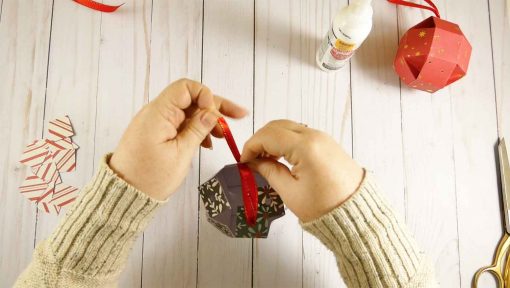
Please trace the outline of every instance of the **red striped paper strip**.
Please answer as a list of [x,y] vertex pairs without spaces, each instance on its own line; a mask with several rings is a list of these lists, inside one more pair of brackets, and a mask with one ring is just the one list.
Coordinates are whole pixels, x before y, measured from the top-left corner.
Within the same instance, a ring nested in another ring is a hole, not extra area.
[[22,195],[26,197],[32,201],[38,201],[43,198],[48,194],[48,185],[45,181],[34,175],[32,175],[27,177],[23,182],[19,188]]
[[36,168],[41,165],[48,154],[49,153],[48,149],[48,145],[45,140],[36,140],[30,144],[26,146],[25,150],[24,150],[21,158],[19,161],[20,163],[33,168]]
[[56,213],[59,214],[62,207],[63,207],[75,201],[76,198],[78,193],[78,188],[74,187],[70,185],[62,184],[60,184],[55,186],[55,191],[54,189],[53,197],[49,204],[51,204],[55,210]]
[[48,132],[48,136],[47,139],[49,140],[56,141],[73,136],[74,135],[74,131],[71,124],[70,120],[68,116],[62,116],[64,117],[57,118],[49,122]]

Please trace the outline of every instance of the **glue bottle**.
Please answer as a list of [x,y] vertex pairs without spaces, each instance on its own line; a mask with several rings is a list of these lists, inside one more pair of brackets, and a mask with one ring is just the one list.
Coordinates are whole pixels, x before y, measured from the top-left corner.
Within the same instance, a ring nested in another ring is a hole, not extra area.
[[353,0],[351,4],[341,9],[334,19],[332,25],[317,52],[316,57],[317,63],[321,69],[328,72],[337,70],[343,67],[353,55],[355,51],[363,42],[371,31],[373,11],[371,5],[371,0]]

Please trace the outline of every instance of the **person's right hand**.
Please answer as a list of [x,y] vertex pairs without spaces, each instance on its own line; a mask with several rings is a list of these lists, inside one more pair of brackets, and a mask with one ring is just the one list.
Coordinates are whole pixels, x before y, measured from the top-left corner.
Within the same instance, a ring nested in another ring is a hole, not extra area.
[[[261,174],[277,192],[287,206],[301,221],[306,222],[313,220],[329,212],[344,202],[356,191],[364,176],[364,170],[352,159],[342,149],[329,135],[289,120],[277,120],[269,123],[254,134],[245,144],[241,158],[241,162],[245,162]],[[282,157],[292,165],[291,169],[276,160]]]

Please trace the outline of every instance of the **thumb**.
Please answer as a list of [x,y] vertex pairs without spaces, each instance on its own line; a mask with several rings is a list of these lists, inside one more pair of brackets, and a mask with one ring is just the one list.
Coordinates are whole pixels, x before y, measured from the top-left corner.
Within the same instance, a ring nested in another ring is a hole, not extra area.
[[277,192],[283,199],[285,203],[285,199],[290,195],[288,193],[293,190],[296,179],[292,176],[291,172],[287,166],[273,159],[265,158],[267,159],[256,159],[246,164],[256,171],[265,178],[268,182]]
[[203,110],[193,116],[176,138],[178,142],[182,143],[182,147],[184,147],[193,151],[198,148],[203,141],[212,130],[215,126],[219,117],[211,110]]

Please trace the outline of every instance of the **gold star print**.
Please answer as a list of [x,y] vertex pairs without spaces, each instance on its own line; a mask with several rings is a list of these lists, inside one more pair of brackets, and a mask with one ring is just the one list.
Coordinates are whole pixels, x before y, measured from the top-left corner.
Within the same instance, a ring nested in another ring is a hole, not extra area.
[[419,51],[415,53],[415,56],[420,56],[421,54]]
[[425,31],[421,31],[421,33],[420,31],[418,36],[421,38],[425,37],[426,36],[426,32]]
[[404,49],[408,48],[408,45],[406,45],[405,44]]

